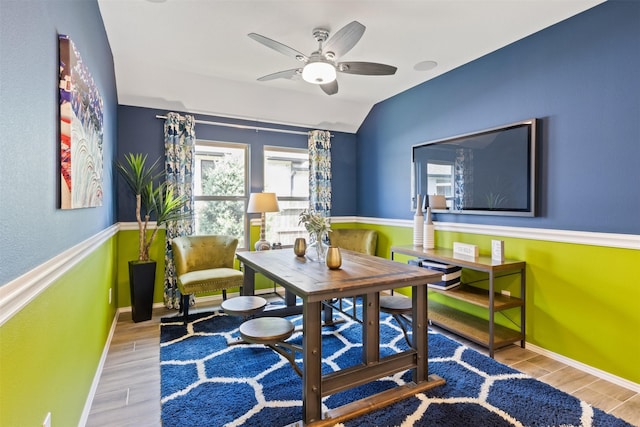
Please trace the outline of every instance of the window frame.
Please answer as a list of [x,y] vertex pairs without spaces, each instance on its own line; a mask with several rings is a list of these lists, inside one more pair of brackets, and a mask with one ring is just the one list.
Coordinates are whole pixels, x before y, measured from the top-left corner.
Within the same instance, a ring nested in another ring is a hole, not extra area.
[[[196,174],[196,169],[200,175],[202,170],[197,162],[198,148],[203,146],[210,147],[218,147],[230,149],[241,149],[244,153],[244,184],[243,189],[244,195],[238,196],[225,196],[197,195],[194,187],[194,204],[194,208],[196,202],[201,201],[207,202],[212,201],[242,201],[244,206],[243,235],[244,245],[236,250],[248,250],[250,243],[250,226],[249,217],[246,212],[249,196],[250,174],[250,145],[245,143],[209,140],[197,138],[194,145],[194,178]],[[193,180],[195,188],[195,178]]]
[[[262,158],[263,166],[263,187],[267,192],[267,169],[266,165],[267,161],[267,152],[276,152],[289,153],[304,154],[308,160],[309,151],[308,148],[292,147],[272,145],[264,145],[263,148]],[[307,208],[308,208],[310,197],[307,186],[307,197],[297,196],[281,196],[276,193],[277,200],[280,202],[290,202],[288,201],[297,202],[295,201],[306,202]],[[286,244],[282,247],[292,247],[294,244]],[[276,243],[275,241],[270,243]],[[304,233],[306,234],[306,229]]]
[[[427,195],[444,195],[448,209],[452,207],[454,196],[453,192],[455,176],[455,166],[453,162],[441,160],[432,160],[427,163],[426,167],[427,171],[426,172],[427,182],[426,189]],[[440,185],[445,185],[449,187],[449,195],[440,193],[436,190],[435,192],[429,192],[429,183],[430,179],[436,180],[439,178],[447,178],[446,182],[437,183],[433,182],[436,188]],[[437,173],[429,174],[429,165],[440,166],[445,166],[451,168],[451,174]]]

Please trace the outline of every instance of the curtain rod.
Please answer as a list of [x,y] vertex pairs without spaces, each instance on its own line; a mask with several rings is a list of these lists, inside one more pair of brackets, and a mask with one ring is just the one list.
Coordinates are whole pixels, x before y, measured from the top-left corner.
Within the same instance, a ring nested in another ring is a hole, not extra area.
[[[193,122],[200,124],[220,126],[241,129],[260,131],[277,132],[282,133],[302,135],[308,136],[308,132],[297,131],[282,129],[250,126],[235,124],[219,122],[200,120],[197,119]],[[157,119],[167,119],[167,116],[157,115],[156,116]],[[333,137],[333,135],[330,136]]]

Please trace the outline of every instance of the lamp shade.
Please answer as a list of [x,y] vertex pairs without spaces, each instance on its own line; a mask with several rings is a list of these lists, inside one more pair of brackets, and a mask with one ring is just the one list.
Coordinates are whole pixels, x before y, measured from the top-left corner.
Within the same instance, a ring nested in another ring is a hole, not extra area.
[[251,193],[250,196],[247,209],[247,213],[279,212],[279,208],[277,200],[275,193],[266,193]]

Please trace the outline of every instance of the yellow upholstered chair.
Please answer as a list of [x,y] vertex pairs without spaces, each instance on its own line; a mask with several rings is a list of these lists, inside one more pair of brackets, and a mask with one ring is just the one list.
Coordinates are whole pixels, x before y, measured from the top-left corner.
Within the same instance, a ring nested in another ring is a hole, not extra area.
[[184,313],[185,324],[187,321],[190,295],[223,290],[223,300],[226,296],[225,290],[229,288],[241,287],[243,283],[243,272],[234,269],[235,252],[238,244],[238,239],[232,236],[214,235],[203,235],[201,236],[187,236],[174,238],[172,242],[173,254],[176,270],[178,288],[182,295],[180,310]]
[[346,229],[333,229],[329,234],[329,238],[332,246],[336,246],[342,249],[358,252],[370,255],[376,255],[377,242],[378,236],[377,231],[369,229]]
[[[345,229],[333,229],[329,234],[330,245],[343,249],[375,256],[376,254],[378,236],[377,231],[369,229],[343,228]],[[341,312],[346,313],[343,304],[343,298],[332,300],[330,303]],[[353,313],[350,317],[357,318],[356,311],[356,297],[351,298]]]
[[[344,249],[351,250],[371,255],[376,255],[377,241],[377,231],[368,229],[333,229],[329,236],[332,245],[337,246]],[[411,324],[410,316],[412,310],[411,299],[400,295],[380,296],[380,307],[381,311],[392,315],[398,323],[403,333],[406,342],[411,346],[411,341],[408,335],[407,327]]]

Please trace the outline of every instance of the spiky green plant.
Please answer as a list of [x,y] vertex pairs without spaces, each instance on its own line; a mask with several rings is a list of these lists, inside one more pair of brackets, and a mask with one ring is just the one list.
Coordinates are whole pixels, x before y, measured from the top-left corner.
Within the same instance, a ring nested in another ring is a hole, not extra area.
[[[116,162],[116,168],[136,198],[136,218],[139,230],[139,242],[138,261],[149,261],[149,250],[157,235],[158,230],[162,224],[184,218],[183,207],[188,201],[186,196],[176,194],[171,186],[163,180],[164,172],[159,170],[160,159],[156,160],[151,166],[147,166],[147,155],[130,153],[125,156],[124,162]],[[155,217],[155,227],[149,231],[149,221]]]

